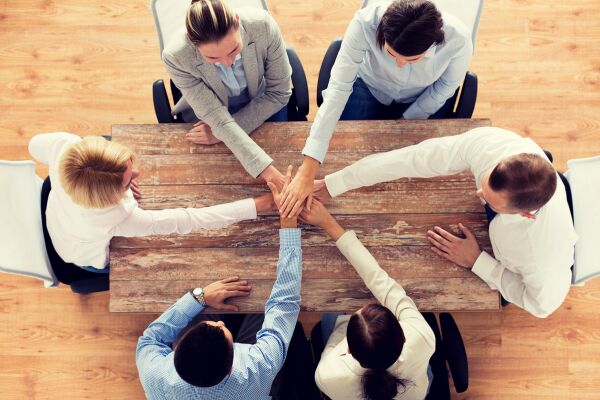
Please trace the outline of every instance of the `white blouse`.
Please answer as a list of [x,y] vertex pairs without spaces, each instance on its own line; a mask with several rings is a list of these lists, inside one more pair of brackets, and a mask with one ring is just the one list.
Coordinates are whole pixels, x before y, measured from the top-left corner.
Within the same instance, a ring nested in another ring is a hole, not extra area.
[[[426,395],[429,382],[427,372],[429,361],[435,350],[435,335],[413,302],[406,294],[402,286],[387,274],[358,239],[353,231],[347,231],[335,244],[353,266],[378,301],[395,314],[404,332],[406,341],[399,358],[388,370],[391,374],[411,382],[404,392],[401,387],[395,399],[423,399]],[[315,374],[315,379],[319,389],[333,400],[342,400],[363,399],[361,379],[365,371],[349,352],[346,336],[347,327],[350,316],[342,316],[337,319],[335,328],[328,341]]]
[[38,161],[49,165],[49,174],[52,184],[52,189],[49,195],[46,213],[48,231],[57,252],[64,261],[81,266],[90,266],[100,269],[105,268],[108,262],[110,240],[115,236],[129,237],[177,233],[182,234],[203,229],[216,229],[244,220],[256,218],[256,208],[253,198],[220,205],[202,208],[183,208],[159,210],[144,210],[140,208],[131,191],[127,190],[122,200],[116,205],[102,209],[86,208],[74,203],[62,187],[59,171],[59,164],[62,154],[73,145],[82,139],[78,136],[63,132],[37,134],[29,143],[29,152]]

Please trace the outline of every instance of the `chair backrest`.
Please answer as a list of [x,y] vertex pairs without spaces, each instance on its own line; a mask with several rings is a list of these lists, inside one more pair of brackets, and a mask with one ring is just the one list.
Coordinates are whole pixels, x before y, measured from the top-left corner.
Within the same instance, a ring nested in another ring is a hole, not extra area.
[[595,157],[569,160],[566,176],[570,185],[572,194],[574,225],[578,238],[575,247],[575,259],[572,282],[575,284],[579,284],[595,276],[600,275],[600,257],[597,250],[600,243],[600,156]]
[[[483,7],[483,0],[431,0],[440,11],[455,16],[460,20],[471,30],[472,36],[473,48],[475,48],[476,39],[476,35]],[[383,1],[384,0],[364,0],[363,3],[362,8],[375,3]]]
[[0,160],[0,186],[2,193],[0,197],[0,241],[0,271],[32,277],[43,280],[46,287],[57,286],[58,282],[53,272],[48,259],[44,242],[40,209],[40,201],[42,181],[35,173],[35,163],[31,161],[6,161]]
[[[161,56],[164,48],[175,35],[185,29],[185,18],[187,10],[191,4],[191,0],[151,0],[151,7],[157,31]],[[225,2],[234,8],[247,7],[251,7],[263,9],[269,11],[265,0],[225,0]]]

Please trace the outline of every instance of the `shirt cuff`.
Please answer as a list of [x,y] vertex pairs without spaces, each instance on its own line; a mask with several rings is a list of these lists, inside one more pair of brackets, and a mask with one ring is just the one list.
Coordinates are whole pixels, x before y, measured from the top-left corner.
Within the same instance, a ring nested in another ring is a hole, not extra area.
[[325,143],[318,140],[314,139],[309,136],[303,149],[302,152],[303,155],[313,158],[321,163],[323,163],[325,156],[327,152],[329,143]]
[[354,246],[354,245],[358,239],[354,231],[352,230],[348,230],[336,241],[336,245],[341,252],[343,253],[343,249],[344,249],[350,246]]
[[297,228],[285,228],[279,230],[280,238],[280,248],[289,247],[300,247],[301,243],[301,229]]
[[202,312],[204,308],[193,296],[189,291],[177,301],[176,306],[177,308],[191,319],[192,319]]
[[260,156],[256,159],[250,163],[246,169],[249,174],[254,178],[258,178],[261,173],[268,167],[273,163],[273,159],[265,153],[265,154]]
[[345,185],[344,180],[344,169],[341,170],[336,172],[332,174],[326,175],[324,179],[325,180],[325,184],[329,193],[332,197],[336,197],[339,195],[344,193],[350,189]]
[[493,283],[493,273],[496,266],[498,262],[496,259],[486,252],[482,251],[476,261],[471,271],[478,276],[488,284]]

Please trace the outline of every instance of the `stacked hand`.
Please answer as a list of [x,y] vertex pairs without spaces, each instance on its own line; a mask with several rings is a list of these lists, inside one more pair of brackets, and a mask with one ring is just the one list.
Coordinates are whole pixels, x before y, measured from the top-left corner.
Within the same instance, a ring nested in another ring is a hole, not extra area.
[[239,310],[237,306],[224,303],[226,300],[232,297],[248,297],[252,288],[246,280],[239,280],[239,277],[233,276],[214,282],[203,288],[204,294],[204,299],[207,305],[218,310],[228,311],[232,311],[234,312]]
[[293,167],[289,164],[281,190],[272,182],[266,182],[271,191],[273,196],[274,201],[280,211],[281,225],[282,228],[291,227],[297,227],[297,217],[291,215],[287,217],[284,217],[283,213],[281,213],[282,198],[283,194],[290,184]]

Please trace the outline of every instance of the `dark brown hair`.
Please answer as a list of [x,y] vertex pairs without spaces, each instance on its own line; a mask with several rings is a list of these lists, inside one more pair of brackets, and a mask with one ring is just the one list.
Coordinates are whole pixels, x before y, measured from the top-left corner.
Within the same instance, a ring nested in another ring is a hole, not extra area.
[[421,54],[428,50],[432,45],[444,43],[443,19],[440,13],[432,2],[419,0],[396,0],[386,10],[377,28],[376,35],[377,44],[381,49],[386,42],[395,51],[404,56],[413,56]]
[[395,315],[383,305],[373,303],[367,305],[352,315],[347,326],[347,338],[349,350],[352,355],[366,371],[362,378],[363,394],[366,399],[393,399],[398,393],[398,386],[402,386],[405,391],[409,382],[393,375],[386,370],[399,359],[405,340],[403,331]]
[[496,192],[505,191],[508,195],[510,207],[520,211],[527,211],[536,210],[540,208],[548,202],[554,194],[557,186],[557,175],[553,166],[545,159],[541,155],[521,153],[503,160],[493,169],[489,177],[488,183],[491,189]]
[[227,339],[222,329],[217,326],[210,325],[204,322],[200,322],[184,333],[175,349],[174,356],[174,364],[177,374],[186,382],[194,386],[203,387],[210,387],[218,384],[228,375],[231,370],[233,362],[233,346]]
[[187,34],[191,42],[195,45],[212,42],[217,42],[227,35],[232,28],[236,30],[239,26],[239,22],[236,15],[228,5],[220,0],[193,0],[188,10],[186,18],[186,26]]

